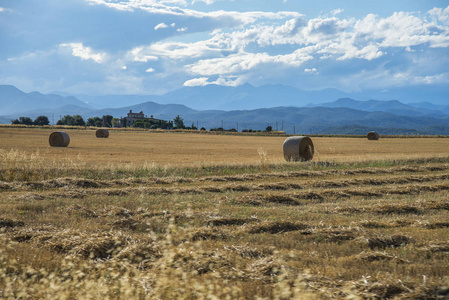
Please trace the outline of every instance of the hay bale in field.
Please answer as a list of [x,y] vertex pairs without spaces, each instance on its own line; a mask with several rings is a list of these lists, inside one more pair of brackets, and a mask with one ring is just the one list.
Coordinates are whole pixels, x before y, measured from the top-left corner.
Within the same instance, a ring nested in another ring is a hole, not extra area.
[[309,137],[303,136],[292,136],[294,137],[289,137],[284,141],[283,146],[284,158],[288,161],[308,161],[312,160],[314,153],[314,146],[312,141]]
[[69,145],[70,141],[69,135],[65,132],[61,131],[57,131],[50,134],[49,138],[49,142],[50,146],[55,147],[66,147]]
[[378,140],[379,138],[379,134],[377,132],[373,131],[372,131],[368,133],[367,136],[368,140]]
[[108,138],[109,136],[109,131],[106,129],[98,129],[96,132],[96,137],[99,138]]

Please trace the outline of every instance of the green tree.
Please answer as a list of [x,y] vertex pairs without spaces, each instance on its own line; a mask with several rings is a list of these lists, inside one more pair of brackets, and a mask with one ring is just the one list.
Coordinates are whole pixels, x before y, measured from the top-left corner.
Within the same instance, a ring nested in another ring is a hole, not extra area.
[[34,121],[34,125],[42,126],[49,125],[50,122],[47,116],[38,116]]
[[66,125],[85,126],[85,122],[83,118],[79,115],[69,116],[71,115],[65,115],[62,119],[57,122],[57,125]]
[[173,121],[175,126],[179,129],[181,129],[185,128],[184,123],[184,121],[178,114]]
[[120,123],[120,119],[118,118],[113,118],[111,121],[111,125],[114,127],[119,127]]
[[132,126],[132,127],[139,128],[149,128],[150,124],[145,120],[136,120]]
[[16,119],[12,121],[12,124],[18,124],[29,125],[33,125],[33,122],[31,118],[27,117],[19,117],[19,119]]
[[88,126],[97,127],[102,127],[103,123],[101,118],[99,117],[94,117],[92,118],[88,118],[86,125]]
[[74,116],[69,115],[65,115],[64,117],[57,121],[57,125],[73,125],[74,122],[73,117]]
[[83,117],[79,115],[75,115],[74,118],[74,123],[76,123],[72,125],[85,126],[85,122],[83,118],[81,118]]
[[272,131],[272,126],[267,126],[265,130],[265,131],[270,132]]
[[104,126],[107,127],[111,127],[112,125],[113,116],[111,115],[103,115],[103,119],[105,122]]

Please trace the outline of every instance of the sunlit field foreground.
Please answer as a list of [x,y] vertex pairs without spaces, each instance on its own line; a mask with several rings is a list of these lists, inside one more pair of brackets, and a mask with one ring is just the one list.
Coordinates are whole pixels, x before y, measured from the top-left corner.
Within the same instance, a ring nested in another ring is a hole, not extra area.
[[93,130],[66,130],[71,140],[68,148],[51,148],[47,142],[51,129],[0,128],[0,298],[13,299],[284,299],[448,299],[449,292],[449,138],[396,138],[371,141],[361,138],[334,138],[312,137],[316,153],[312,162],[284,162],[282,150],[285,137],[216,135],[111,130],[109,139],[97,139]]
[[[166,176],[181,173],[198,171],[200,175],[208,172],[231,173],[252,169],[256,165],[259,172],[261,163],[280,169],[290,169],[292,165],[284,162],[282,146],[285,137],[269,136],[212,135],[183,133],[163,133],[152,131],[140,131],[112,130],[109,139],[99,139],[95,137],[95,130],[81,130],[65,129],[70,137],[69,147],[50,147],[48,141],[52,129],[6,128],[0,127],[0,156],[3,170],[19,169],[39,172],[38,177],[53,176],[76,176],[80,172],[88,173],[89,170],[112,172],[111,176],[120,176],[123,172],[127,174],[132,171],[139,173],[164,172]],[[382,161],[388,163],[394,160],[446,157],[449,155],[449,138],[393,138],[370,141],[364,138],[344,138],[314,137],[315,153],[313,161],[320,164],[362,163],[373,162],[378,165]],[[294,164],[294,169],[304,164]],[[66,175],[63,171],[70,171]]]

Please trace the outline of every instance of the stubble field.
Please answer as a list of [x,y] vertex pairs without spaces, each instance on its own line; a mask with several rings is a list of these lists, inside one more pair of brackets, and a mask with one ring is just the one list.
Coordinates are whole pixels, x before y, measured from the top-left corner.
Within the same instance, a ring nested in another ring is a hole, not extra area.
[[283,158],[282,144],[286,137],[217,135],[112,130],[109,139],[95,139],[95,131],[67,129],[71,142],[68,148],[53,148],[48,145],[48,136],[54,130],[34,128],[0,128],[0,262],[0,298],[135,299],[360,299],[445,299],[449,296],[449,138],[382,138],[378,141],[356,138],[335,138],[313,137],[316,153],[312,162],[286,163]]

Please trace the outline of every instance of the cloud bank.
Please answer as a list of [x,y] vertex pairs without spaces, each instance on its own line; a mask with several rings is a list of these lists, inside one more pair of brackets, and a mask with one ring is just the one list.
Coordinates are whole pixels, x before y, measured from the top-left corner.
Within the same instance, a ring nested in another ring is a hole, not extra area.
[[[431,7],[425,12],[397,11],[385,17],[370,11],[360,18],[347,16],[345,7],[337,7],[317,16],[307,17],[299,11],[237,11],[212,8],[221,3],[229,5],[233,1],[194,0],[133,0],[125,1],[101,0],[87,0],[83,2],[73,0],[68,2],[75,7],[74,12],[89,12],[90,16],[97,16],[100,21],[87,20],[88,29],[79,28],[71,23],[65,24],[69,31],[53,29],[64,20],[53,20],[51,36],[46,36],[41,23],[36,37],[28,36],[21,42],[13,32],[14,25],[7,25],[5,40],[15,41],[14,47],[4,52],[0,64],[2,83],[20,83],[26,88],[42,90],[39,85],[56,90],[91,92],[95,91],[145,93],[162,93],[184,86],[202,86],[210,84],[233,86],[248,83],[259,85],[270,83],[280,83],[306,89],[317,89],[334,87],[349,91],[378,88],[383,89],[395,86],[449,84],[449,7]],[[10,13],[25,8],[12,6],[0,9],[0,13],[8,15],[8,21],[24,22],[18,14]],[[63,78],[55,82],[51,72],[56,62],[67,71]],[[37,68],[45,64],[49,74],[41,74],[40,81],[35,81]],[[89,81],[78,77],[84,72],[92,75]],[[54,10],[59,9],[48,0],[42,0]],[[195,9],[201,5],[209,7],[206,12]],[[36,48],[33,38],[43,45]],[[54,11],[50,11],[52,18],[56,18]]]

